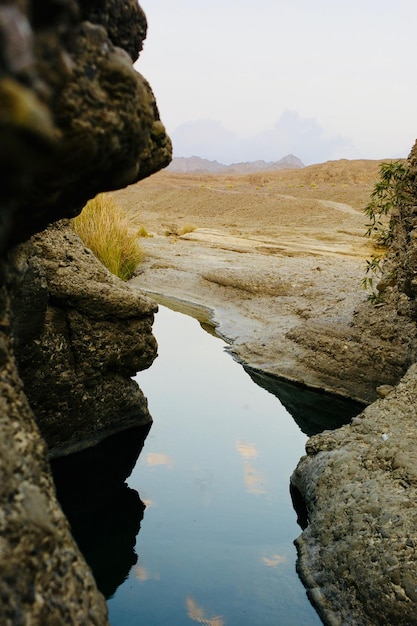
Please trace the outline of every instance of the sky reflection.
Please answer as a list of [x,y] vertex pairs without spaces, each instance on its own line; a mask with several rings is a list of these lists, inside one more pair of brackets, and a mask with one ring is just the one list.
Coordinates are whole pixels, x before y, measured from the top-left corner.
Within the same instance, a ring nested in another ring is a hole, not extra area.
[[221,616],[217,616],[208,618],[206,615],[206,611],[196,603],[193,599],[189,597],[186,601],[187,607],[187,613],[189,618],[193,621],[202,624],[206,626],[224,626],[225,623],[223,618]]
[[273,626],[279,623],[289,626],[316,626],[321,623],[306,597],[304,589],[295,572],[296,555],[293,540],[300,534],[289,493],[289,477],[303,452],[306,437],[274,396],[253,383],[248,374],[224,351],[225,343],[204,332],[195,320],[162,307],[156,317],[155,332],[159,346],[159,356],[151,368],[136,377],[147,398],[154,421],[143,451],[129,480],[129,485],[138,491],[143,501],[157,504],[146,509],[136,547],[138,561],[129,578],[119,589],[109,603],[111,626],[136,626],[141,623],[151,626],[185,626],[196,622],[213,626]]

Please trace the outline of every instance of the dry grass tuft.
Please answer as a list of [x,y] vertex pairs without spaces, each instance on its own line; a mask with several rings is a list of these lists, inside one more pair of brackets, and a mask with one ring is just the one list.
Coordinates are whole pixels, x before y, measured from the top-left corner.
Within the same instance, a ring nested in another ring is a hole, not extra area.
[[129,220],[123,212],[116,206],[112,197],[106,194],[100,194],[87,203],[81,214],[72,221],[73,228],[83,241],[86,246],[91,249],[97,258],[115,275],[123,280],[127,280],[132,277],[143,256],[137,241],[137,234],[133,231]]
[[137,235],[138,237],[147,238],[151,236],[148,231],[144,225],[141,225],[137,232]]
[[178,231],[178,235],[181,236],[192,232],[196,230],[196,226],[192,224],[189,223],[185,223]]

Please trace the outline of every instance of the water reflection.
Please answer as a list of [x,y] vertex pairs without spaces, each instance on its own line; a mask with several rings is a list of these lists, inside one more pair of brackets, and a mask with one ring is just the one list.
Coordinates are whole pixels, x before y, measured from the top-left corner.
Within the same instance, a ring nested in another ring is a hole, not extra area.
[[146,463],[149,467],[156,466],[165,466],[169,468],[173,468],[173,463],[171,458],[168,455],[160,453],[149,453],[146,457]]
[[[255,386],[239,364],[224,353],[224,342],[205,334],[196,321],[162,308],[154,323],[160,355],[150,370],[141,373],[138,382],[148,398],[155,422],[146,442],[146,452],[137,459],[147,433],[131,431],[117,436],[86,452],[53,462],[59,498],[70,520],[76,538],[94,572],[99,586],[109,599],[110,620],[113,626],[204,624],[208,626],[243,626],[284,624],[288,626],[317,626],[321,621],[308,601],[295,571],[296,552],[292,541],[299,533],[288,490],[290,476],[304,450],[306,435],[336,426],[334,414],[341,414],[344,423],[361,408],[281,381],[273,377],[248,370]],[[135,550],[135,542],[146,503],[147,509]],[[126,480],[135,465],[127,487]],[[293,421],[282,404],[293,414]]]
[[314,435],[327,430],[333,430],[347,423],[364,409],[366,405],[350,400],[346,400],[337,396],[306,388],[299,384],[289,382],[272,375],[268,374],[245,367],[246,371],[255,383],[275,396],[287,410],[303,432],[308,436]]
[[279,565],[287,562],[287,559],[285,555],[276,554],[269,557],[263,557],[262,561],[263,563],[266,567],[275,568]]
[[70,523],[73,535],[92,570],[99,588],[106,598],[110,598],[119,586],[127,577],[131,568],[137,561],[135,545],[145,507],[136,491],[127,486],[126,481],[136,463],[150,427],[140,427],[108,438],[93,448],[63,458],[51,460],[51,464],[59,501]]
[[187,607],[187,613],[189,618],[193,621],[202,624],[206,626],[224,626],[225,623],[223,617],[219,615],[220,616],[207,617],[207,611],[196,603],[191,597],[188,597],[186,601]]
[[140,581],[142,583],[152,580],[160,580],[160,575],[159,573],[155,574],[150,573],[147,569],[142,566],[142,565],[139,564],[135,566],[133,570],[133,574],[136,580]]
[[254,444],[237,441],[236,448],[243,461],[243,471],[245,487],[247,492],[256,495],[266,494],[265,481],[265,476],[250,462],[258,457],[258,450]]

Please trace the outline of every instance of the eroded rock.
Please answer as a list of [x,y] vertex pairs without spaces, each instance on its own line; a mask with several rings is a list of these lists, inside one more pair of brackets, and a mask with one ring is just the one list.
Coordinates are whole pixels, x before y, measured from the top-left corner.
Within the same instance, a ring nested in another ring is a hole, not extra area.
[[68,523],[56,501],[54,487],[46,457],[46,451],[28,403],[12,352],[12,329],[7,309],[8,299],[6,290],[3,286],[1,293],[2,364],[0,382],[0,468],[1,478],[0,501],[0,599],[0,622],[6,626],[23,626],[27,624],[93,624],[101,626],[107,623],[107,610],[104,600],[97,592],[95,582],[71,536]]
[[386,385],[396,385],[417,358],[417,312],[416,305],[417,283],[417,242],[416,235],[417,213],[417,142],[412,149],[407,162],[409,170],[408,195],[396,210],[402,212],[392,221],[393,235],[385,260],[381,265],[382,273],[377,288],[380,300],[376,303],[364,302],[358,307],[348,326],[334,315],[332,320],[310,319],[288,333],[286,337],[302,348],[301,362],[323,386],[342,394],[368,402],[376,400],[378,396],[377,388]]
[[344,341],[348,354],[341,354],[342,334],[338,336],[330,326],[325,333],[317,321],[308,329],[298,328],[292,337],[309,350],[306,360],[312,362],[312,353],[324,377],[348,376],[347,388],[356,384],[360,393],[367,393],[369,400],[380,397],[347,426],[312,437],[306,444],[307,456],[303,457],[291,479],[294,500],[300,505],[300,520],[304,520],[306,527],[297,544],[299,554],[298,569],[310,596],[326,623],[361,626],[387,624],[411,625],[417,623],[417,561],[415,549],[417,545],[417,508],[416,504],[417,472],[415,454],[417,378],[416,351],[416,303],[417,241],[415,237],[417,184],[417,143],[409,156],[409,195],[398,209],[402,214],[393,221],[393,237],[378,288],[382,300],[376,307],[367,302],[360,308],[351,324],[351,335]]
[[417,365],[413,365],[407,374],[390,394],[371,405],[348,425],[333,432],[325,432],[310,438],[307,444],[307,454],[300,462],[291,479],[292,490],[301,495],[306,507],[308,525],[296,542],[299,554],[298,570],[313,602],[318,608],[326,624],[339,624],[360,626],[390,624],[407,625],[416,624],[417,604],[416,582],[417,578],[417,470],[415,459],[415,450],[417,379]]
[[154,305],[104,273],[69,231],[58,227],[10,252],[11,248],[52,223],[79,213],[87,200],[100,191],[114,189],[142,179],[169,163],[172,151],[149,84],[132,68],[146,35],[146,19],[136,0],[23,0],[0,2],[0,450],[0,623],[9,626],[55,626],[59,624],[107,624],[107,608],[90,571],[71,536],[68,524],[56,500],[43,439],[34,418],[34,412],[52,455],[87,446],[118,430],[150,419],[142,393],[129,377],[138,369],[149,366],[155,356],[156,344],[150,334]]
[[157,345],[151,331],[156,305],[137,290],[110,274],[82,243],[66,221],[52,226],[15,250],[12,255],[15,271],[9,287],[12,294],[12,318],[16,328],[15,351],[26,394],[48,447],[50,456],[58,456],[88,447],[110,435],[130,427],[151,423],[146,400],[138,386],[131,378],[138,371],[150,366],[156,355]]
[[169,163],[171,156],[171,145],[159,117],[154,97],[147,81],[134,70],[132,63],[137,57],[146,33],[146,20],[136,1],[77,2],[73,0],[43,3],[33,0],[27,3],[13,1],[0,5],[0,101],[0,126],[2,134],[0,145],[0,169],[5,179],[0,192],[1,250],[46,227],[50,222],[79,213],[87,200],[101,191],[119,188],[146,177]]

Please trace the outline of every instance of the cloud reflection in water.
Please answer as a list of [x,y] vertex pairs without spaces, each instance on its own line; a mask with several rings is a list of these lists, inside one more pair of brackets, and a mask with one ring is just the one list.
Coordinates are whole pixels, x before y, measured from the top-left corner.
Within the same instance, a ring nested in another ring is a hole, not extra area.
[[206,617],[206,610],[198,605],[191,597],[188,597],[186,601],[187,607],[187,613],[189,618],[194,621],[198,623],[202,624],[206,626],[224,626],[225,622],[222,616],[218,616]]
[[255,445],[250,443],[245,443],[239,440],[236,442],[236,448],[243,460],[244,483],[246,487],[246,491],[255,495],[261,495],[266,493],[264,475],[253,466],[249,461],[258,458],[258,451]]
[[265,557],[261,560],[266,567],[270,567],[274,568],[283,563],[287,563],[287,559],[285,555],[276,554],[269,557]]
[[169,468],[173,468],[173,463],[171,458],[168,455],[160,453],[148,453],[146,457],[146,464],[149,466],[165,466]]

